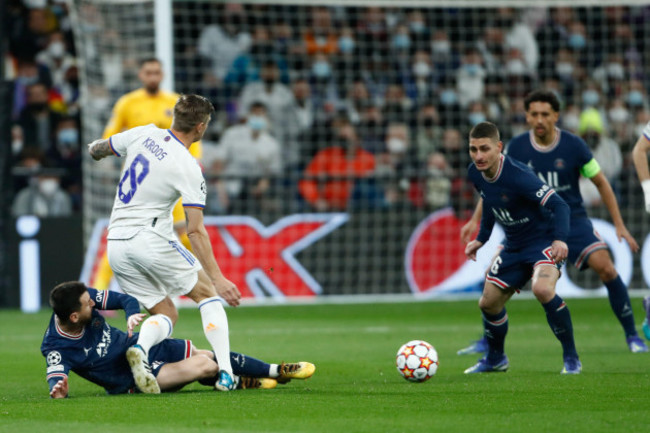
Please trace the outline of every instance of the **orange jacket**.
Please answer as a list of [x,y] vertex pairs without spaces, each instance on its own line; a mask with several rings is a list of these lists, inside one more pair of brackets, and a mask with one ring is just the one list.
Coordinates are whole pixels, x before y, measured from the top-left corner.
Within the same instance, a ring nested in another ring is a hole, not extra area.
[[305,174],[311,177],[320,175],[341,176],[352,176],[348,179],[336,179],[320,181],[312,178],[299,181],[299,190],[304,199],[313,204],[320,199],[325,199],[332,208],[345,209],[353,189],[355,177],[363,177],[373,172],[375,167],[375,160],[373,154],[360,148],[352,158],[347,157],[345,148],[336,146],[326,148],[318,152],[314,157],[305,170]]

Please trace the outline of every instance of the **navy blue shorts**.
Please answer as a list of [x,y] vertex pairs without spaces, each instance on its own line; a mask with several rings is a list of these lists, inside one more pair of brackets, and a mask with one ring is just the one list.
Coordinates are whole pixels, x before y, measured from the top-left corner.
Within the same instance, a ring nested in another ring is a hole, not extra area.
[[595,251],[608,248],[606,244],[595,230],[591,222],[587,217],[582,218],[571,218],[569,236],[567,243],[569,250],[568,261],[574,264],[577,269],[581,270],[586,269],[589,256]]
[[171,339],[167,338],[160,343],[152,347],[149,352],[149,362],[152,368],[152,373],[157,377],[162,366],[167,363],[179,362],[190,357],[191,355],[192,344],[191,340]]
[[504,290],[511,288],[515,289],[519,289],[525,285],[532,277],[534,268],[541,265],[550,265],[560,269],[561,265],[556,264],[553,260],[550,254],[552,240],[538,240],[523,248],[515,250],[502,249],[494,258],[487,274],[486,281],[495,285]]

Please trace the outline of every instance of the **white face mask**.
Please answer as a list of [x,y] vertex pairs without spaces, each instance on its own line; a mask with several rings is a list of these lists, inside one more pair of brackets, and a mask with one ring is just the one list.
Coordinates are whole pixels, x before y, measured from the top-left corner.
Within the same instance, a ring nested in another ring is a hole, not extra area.
[[565,62],[561,62],[556,64],[556,72],[561,76],[568,76],[572,75],[573,71],[573,66],[571,63]]
[[389,152],[392,153],[402,153],[406,151],[407,147],[407,145],[405,141],[401,139],[397,138],[390,138],[387,142],[387,147]]
[[562,124],[564,128],[572,132],[573,132],[577,131],[580,123],[580,120],[578,116],[573,114],[566,114],[562,119]]
[[617,108],[612,108],[608,113],[610,120],[615,123],[623,123],[627,121],[629,114],[627,110],[625,108],[621,107],[615,107]]
[[431,69],[428,63],[421,61],[419,61],[413,65],[413,72],[417,77],[422,78],[429,76],[431,72]]
[[44,195],[49,197],[53,195],[57,191],[59,187],[59,182],[54,179],[43,179],[38,182],[39,191]]
[[508,62],[506,66],[506,69],[509,74],[518,76],[523,75],[526,73],[526,67],[524,63],[519,59],[513,59]]
[[51,56],[55,58],[62,58],[65,53],[65,47],[63,43],[64,42],[57,41],[56,42],[52,42],[48,47],[48,51]]
[[436,41],[432,42],[431,47],[432,45],[432,51],[436,54],[443,55],[448,54],[451,50],[451,44],[449,41],[443,40],[438,40],[440,41]]

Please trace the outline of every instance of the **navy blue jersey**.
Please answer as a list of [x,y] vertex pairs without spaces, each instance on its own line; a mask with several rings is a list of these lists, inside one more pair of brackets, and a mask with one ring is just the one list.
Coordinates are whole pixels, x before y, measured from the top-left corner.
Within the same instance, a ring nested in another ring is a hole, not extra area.
[[520,249],[532,241],[542,239],[566,241],[569,230],[569,207],[553,189],[539,179],[527,166],[506,156],[501,155],[496,175],[491,179],[486,178],[483,173],[479,172],[473,163],[468,167],[468,176],[483,199],[483,210],[480,229],[477,240],[485,244],[489,238],[496,220],[501,224],[505,233],[504,245],[506,249],[513,250]]
[[536,143],[532,130],[513,138],[507,145],[506,152],[508,156],[529,166],[536,174],[562,197],[570,207],[572,217],[583,217],[587,215],[579,188],[580,169],[593,159],[593,155],[587,144],[581,138],[556,127],[556,139],[550,146],[544,147],[540,146]]
[[125,332],[109,325],[97,310],[107,310],[124,309],[127,317],[140,312],[139,304],[133,297],[115,292],[95,290],[89,287],[88,291],[95,304],[91,319],[79,335],[68,334],[61,329],[53,313],[40,349],[47,361],[47,379],[50,389],[60,380],[68,376],[70,369],[82,377],[105,388],[108,393],[123,393],[134,386],[132,375],[125,356],[126,350],[137,341],[137,334],[129,338]]

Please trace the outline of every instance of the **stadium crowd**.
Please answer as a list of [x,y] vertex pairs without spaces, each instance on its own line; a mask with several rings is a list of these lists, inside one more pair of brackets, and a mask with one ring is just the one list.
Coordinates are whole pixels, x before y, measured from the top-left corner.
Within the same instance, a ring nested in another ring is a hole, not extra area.
[[[202,161],[205,175],[211,182],[208,213],[254,212],[271,209],[338,210],[359,207],[436,209],[450,204],[460,211],[472,207],[474,193],[465,178],[467,133],[475,124],[488,120],[497,124],[506,140],[527,130],[522,98],[533,89],[543,87],[556,91],[564,104],[560,126],[585,138],[624,207],[636,183],[630,149],[650,118],[647,46],[650,39],[644,32],[650,7],[478,9],[434,8],[415,9],[367,7],[283,6],[198,2],[190,7],[174,9],[175,91],[205,95],[214,102],[218,113],[205,137]],[[15,158],[15,213],[64,214],[81,210],[81,183],[79,81],[74,40],[65,0],[8,0],[8,18],[11,76],[15,84],[11,149]],[[586,181],[583,192],[587,206],[600,206],[599,196]],[[106,80],[108,93],[116,100],[124,91],[114,77]]]

